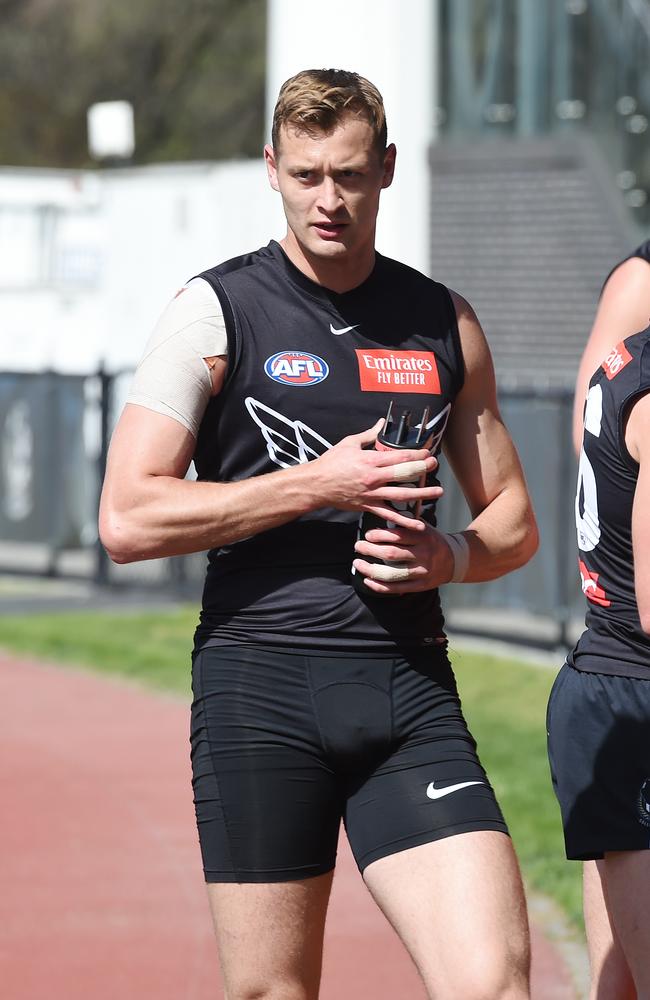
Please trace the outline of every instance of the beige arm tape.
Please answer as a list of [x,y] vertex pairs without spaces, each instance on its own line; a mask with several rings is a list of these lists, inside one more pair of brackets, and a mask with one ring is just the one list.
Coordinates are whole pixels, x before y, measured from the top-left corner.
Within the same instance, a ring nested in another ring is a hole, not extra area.
[[164,311],[149,340],[135,374],[127,401],[169,416],[181,423],[196,439],[202,418],[212,393],[211,373],[204,358],[227,355],[227,335],[221,306],[216,295],[208,283],[202,279],[194,279],[177,294]]

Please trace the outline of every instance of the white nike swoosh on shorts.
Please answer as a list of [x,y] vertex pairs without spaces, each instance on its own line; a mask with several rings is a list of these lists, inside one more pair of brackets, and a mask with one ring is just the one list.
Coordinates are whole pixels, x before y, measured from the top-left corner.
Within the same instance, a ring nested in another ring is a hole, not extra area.
[[427,797],[433,800],[439,799],[467,787],[474,785],[484,784],[484,781],[475,780],[458,783],[441,788],[436,788],[434,782],[431,782],[428,786],[426,792]]

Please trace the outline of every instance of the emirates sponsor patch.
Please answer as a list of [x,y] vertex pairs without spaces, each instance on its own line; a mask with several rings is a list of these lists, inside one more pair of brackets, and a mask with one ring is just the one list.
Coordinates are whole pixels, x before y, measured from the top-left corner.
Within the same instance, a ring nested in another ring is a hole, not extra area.
[[620,342],[609,353],[602,364],[608,380],[612,380],[633,358],[625,346],[624,342]]
[[401,392],[436,394],[441,394],[440,381],[435,356],[432,352],[419,351],[370,350],[356,349],[356,353],[359,367],[360,385],[362,391]]

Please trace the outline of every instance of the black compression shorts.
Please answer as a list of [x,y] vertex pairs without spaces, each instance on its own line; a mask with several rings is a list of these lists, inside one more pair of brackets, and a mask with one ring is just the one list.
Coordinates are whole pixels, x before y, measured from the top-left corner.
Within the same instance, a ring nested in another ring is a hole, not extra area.
[[550,695],[547,715],[548,749],[553,783],[562,813],[567,858],[577,860],[599,859],[608,851],[642,850],[650,847],[650,680],[584,672],[565,664],[556,679]]
[[247,646],[204,647],[194,656],[191,742],[195,807],[206,880],[210,882],[270,882],[294,880],[323,874],[334,867],[341,817],[359,868],[387,855],[465,831],[508,830],[461,712],[453,672],[443,650],[410,651],[402,656],[332,656]]

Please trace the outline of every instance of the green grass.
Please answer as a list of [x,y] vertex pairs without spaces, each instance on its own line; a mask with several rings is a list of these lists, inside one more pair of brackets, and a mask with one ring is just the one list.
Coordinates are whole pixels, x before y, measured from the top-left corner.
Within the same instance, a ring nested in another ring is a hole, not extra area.
[[[458,650],[452,656],[466,716],[479,745],[480,756],[495,787],[512,834],[528,885],[554,899],[574,926],[581,927],[580,866],[564,859],[559,811],[551,787],[545,747],[545,708],[555,671],[517,661]],[[190,696],[190,646],[199,611],[192,607],[144,613],[108,613],[86,612],[0,617],[0,646],[22,654],[88,667],[101,672],[119,674],[157,688]]]
[[85,666],[104,673],[118,674],[144,683],[155,688],[190,695],[190,654],[193,632],[198,619],[198,610],[194,606],[138,613],[100,612],[81,612],[0,617],[0,646],[18,653],[60,662]]

